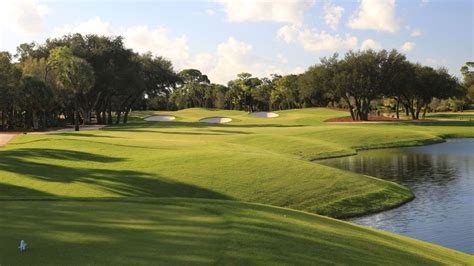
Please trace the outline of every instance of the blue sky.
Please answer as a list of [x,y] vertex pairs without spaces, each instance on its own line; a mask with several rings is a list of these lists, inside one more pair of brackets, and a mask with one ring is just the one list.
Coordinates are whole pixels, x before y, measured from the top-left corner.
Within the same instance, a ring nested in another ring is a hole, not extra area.
[[345,1],[328,0],[234,1],[230,0],[202,1],[76,1],[9,0],[0,2],[0,50],[14,51],[18,44],[31,41],[42,42],[47,38],[74,32],[125,36],[125,45],[139,52],[149,51],[172,60],[176,69],[192,67],[202,70],[215,82],[224,83],[233,78],[240,72],[246,71],[260,77],[275,73],[300,73],[309,66],[319,62],[319,58],[338,52],[342,54],[349,49],[396,49],[405,53],[409,60],[436,67],[445,66],[453,74],[459,76],[459,69],[465,62],[474,60],[474,1],[462,0],[453,1],[415,0],[410,1],[380,0]]

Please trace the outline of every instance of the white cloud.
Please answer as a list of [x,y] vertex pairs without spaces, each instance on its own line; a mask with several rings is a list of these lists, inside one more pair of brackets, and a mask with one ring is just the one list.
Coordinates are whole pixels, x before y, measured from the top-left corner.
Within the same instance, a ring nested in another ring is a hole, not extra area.
[[124,37],[124,45],[135,50],[137,52],[142,53],[151,52],[156,55],[164,56],[172,61],[176,67],[181,67],[194,59],[190,57],[186,36],[184,35],[176,37],[171,35],[167,29],[163,27],[151,28],[147,26],[135,26],[123,29],[115,29],[109,22],[103,21],[101,18],[97,17],[80,23],[64,25],[64,26],[54,29],[53,34],[54,37],[60,37],[66,34],[76,33],[87,34],[93,34],[111,36],[116,36],[120,35]]
[[408,52],[409,52],[415,47],[415,43],[413,42],[406,42],[401,46],[400,50],[405,53]]
[[324,18],[326,23],[331,29],[336,30],[340,20],[343,12],[344,12],[344,8],[340,6],[335,5],[331,3],[326,3],[324,6]]
[[151,28],[147,26],[135,26],[123,29],[117,29],[112,27],[110,23],[104,21],[99,18],[94,18],[81,23],[62,26],[54,31],[57,37],[66,34],[71,33],[111,35],[120,35],[124,37],[124,45],[140,53],[152,52],[155,56],[163,56],[171,60],[174,66],[177,71],[187,68],[196,68],[208,75],[212,82],[225,84],[230,80],[235,79],[238,73],[247,72],[259,77],[268,76],[273,73],[284,73],[283,69],[290,70],[285,67],[288,59],[282,55],[278,55],[273,59],[260,58],[252,53],[253,47],[249,44],[238,40],[232,37],[217,45],[216,51],[208,53],[201,53],[194,55],[190,53],[186,36],[175,36],[169,32],[169,30],[163,27]]
[[52,36],[57,37],[61,37],[64,35],[77,33],[86,34],[109,35],[114,35],[114,33],[110,23],[103,21],[101,18],[97,17],[96,18],[90,19],[84,22],[73,24],[67,24],[57,28],[53,30]]
[[44,19],[50,11],[48,6],[40,3],[38,0],[17,0],[13,1],[0,1],[0,33],[6,30],[24,35],[34,35],[40,33],[44,30]]
[[324,31],[319,31],[315,29],[309,29],[309,28],[292,25],[286,25],[277,30],[277,38],[282,40],[288,43],[293,42],[297,42],[302,45],[305,50],[314,52],[326,50],[329,51],[336,51],[342,49],[353,49],[357,48],[358,41],[357,38],[351,35],[347,34],[345,36],[341,36],[337,34],[332,35]]
[[320,50],[335,51],[341,49],[353,49],[357,48],[358,41],[356,37],[349,35],[342,37],[338,35],[332,35],[323,31],[319,32],[315,30],[305,29],[300,31],[298,35],[298,40],[302,45],[305,50],[310,51],[322,51]]
[[282,64],[287,64],[288,62],[288,58],[281,54],[277,54],[278,61]]
[[288,74],[300,74],[306,71],[306,69],[300,66],[298,66],[296,67],[289,72]]
[[222,5],[223,5],[228,21],[234,22],[255,21],[268,21],[281,22],[293,24],[302,24],[305,11],[313,5],[315,1],[301,0],[281,0],[277,1],[259,0],[243,0],[239,1],[233,0],[215,0]]
[[253,47],[249,44],[239,41],[232,37],[229,37],[225,42],[221,43],[217,46],[216,59],[216,65],[210,70],[208,72],[211,81],[224,84],[230,80],[235,79],[238,73],[244,72],[248,72],[255,76],[268,76],[273,73],[281,73],[280,69],[273,65],[271,61],[259,58],[252,54]]
[[215,64],[215,56],[211,53],[200,53],[195,56],[183,64],[180,68],[181,69],[191,68],[195,68],[200,70],[205,73],[208,73],[206,72],[212,69],[212,68]]
[[167,28],[161,27],[152,29],[147,26],[136,26],[128,28],[122,32],[122,36],[124,36],[124,44],[129,47],[140,53],[144,53],[149,51],[156,55],[162,55],[171,60],[172,60],[173,64],[179,67],[185,64],[190,60],[188,44],[186,36],[184,35],[177,37],[171,36]]
[[382,48],[382,47],[380,43],[375,41],[372,39],[367,39],[363,41],[361,45],[361,50],[367,50],[371,49],[374,50],[378,50]]
[[297,35],[299,28],[300,27],[293,25],[284,25],[286,26],[282,26],[277,32],[277,38],[280,39],[284,40],[287,43],[294,41],[296,33]]
[[206,9],[205,12],[208,16],[212,16],[215,15],[215,11],[212,9]]
[[372,30],[390,32],[395,32],[399,30],[400,26],[399,20],[395,15],[395,8],[396,10],[395,0],[361,0],[358,10],[356,11],[350,19],[348,24],[351,28],[355,29]]
[[417,37],[421,35],[421,30],[419,29],[413,29],[410,34],[412,37]]

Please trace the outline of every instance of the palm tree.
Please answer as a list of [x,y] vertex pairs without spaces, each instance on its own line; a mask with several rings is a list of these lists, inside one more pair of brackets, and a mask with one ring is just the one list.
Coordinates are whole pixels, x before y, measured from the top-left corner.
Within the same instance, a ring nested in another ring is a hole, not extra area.
[[48,66],[52,69],[56,71],[57,82],[58,86],[65,90],[67,90],[71,92],[73,96],[74,106],[74,118],[75,130],[79,132],[79,105],[80,99],[94,86],[94,72],[92,66],[85,60],[76,56],[74,56],[71,49],[67,47],[59,47],[52,50],[48,62]]

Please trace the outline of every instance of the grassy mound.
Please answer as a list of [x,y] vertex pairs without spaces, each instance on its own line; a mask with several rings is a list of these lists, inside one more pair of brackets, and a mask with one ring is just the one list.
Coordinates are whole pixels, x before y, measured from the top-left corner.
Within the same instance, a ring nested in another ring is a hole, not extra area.
[[[347,115],[343,112],[325,109],[307,109],[278,112],[278,119],[263,119],[250,116],[246,112],[199,109],[188,109],[166,114],[175,116],[177,120],[166,122],[147,122],[142,119],[160,112],[133,113],[129,124],[104,128],[96,131],[68,132],[46,135],[20,135],[0,151],[0,264],[147,264],[151,262],[195,264],[242,264],[280,262],[284,264],[322,264],[336,262],[351,264],[454,264],[471,262],[472,258],[464,254],[425,243],[305,213],[259,205],[252,205],[228,200],[259,203],[295,209],[335,217],[350,217],[395,207],[411,199],[413,194],[404,187],[372,177],[347,172],[321,165],[312,160],[353,154],[362,149],[424,144],[442,141],[443,137],[474,137],[473,122],[366,124],[331,124],[323,122],[329,118]],[[207,124],[198,122],[202,117],[232,117],[230,124]],[[31,250],[26,254],[18,254],[17,243],[22,237],[30,243]]]
[[[451,265],[474,263],[473,257],[462,253],[408,238],[373,230],[328,218],[301,212],[267,206],[227,201],[184,199],[168,199],[127,202],[30,201],[12,202],[1,202],[0,207],[0,217],[0,263],[7,265],[68,265],[105,264],[109,265],[192,264],[221,264],[226,265],[275,264],[308,265],[335,264],[422,265],[446,264]],[[26,239],[30,249],[24,253],[18,253],[17,246],[20,239]]]
[[[340,116],[343,112],[325,109],[308,109],[279,112],[278,121],[255,118],[244,112],[197,109],[188,109],[167,114],[176,116],[176,121],[166,122],[145,122],[142,118],[154,114],[150,112],[136,113],[128,125],[105,128],[99,131],[69,132],[51,135],[21,135],[7,146],[0,149],[0,197],[152,197],[185,197],[241,200],[292,208],[337,217],[348,217],[390,208],[411,199],[413,195],[405,188],[389,182],[339,170],[309,162],[311,160],[353,154],[359,149],[421,144],[438,141],[445,135],[474,135],[473,123],[422,124],[338,125],[323,123],[327,118]],[[201,117],[224,116],[232,118],[234,122],[226,125],[209,125],[197,122]]]

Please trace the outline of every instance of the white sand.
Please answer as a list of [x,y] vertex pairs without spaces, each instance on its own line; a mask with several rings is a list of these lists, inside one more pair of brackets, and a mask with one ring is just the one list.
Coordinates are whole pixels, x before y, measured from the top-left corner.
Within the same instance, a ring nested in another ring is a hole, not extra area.
[[0,146],[4,146],[5,145],[15,137],[18,133],[0,133]]
[[251,115],[255,117],[262,118],[274,118],[280,116],[276,113],[272,112],[254,112],[249,115]]
[[227,123],[232,121],[232,119],[231,118],[221,117],[207,117],[209,118],[204,118],[198,121],[208,123]]
[[145,121],[159,122],[162,121],[171,121],[175,120],[175,118],[174,116],[166,115],[158,115],[156,116],[152,116],[145,118]]

